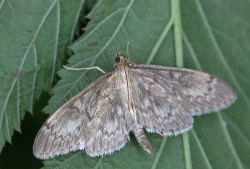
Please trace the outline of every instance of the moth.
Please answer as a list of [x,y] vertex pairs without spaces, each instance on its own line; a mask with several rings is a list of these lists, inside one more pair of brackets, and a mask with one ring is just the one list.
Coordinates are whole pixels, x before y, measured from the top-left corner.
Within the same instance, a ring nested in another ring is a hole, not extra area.
[[142,148],[149,153],[152,154],[152,149],[148,140],[144,132],[144,129],[149,132],[157,133],[163,136],[174,136],[185,132],[191,129],[193,124],[193,116],[206,114],[212,112],[218,111],[231,105],[236,99],[236,94],[230,86],[218,78],[206,73],[189,69],[159,66],[153,65],[137,64],[131,63],[122,53],[117,53],[115,59],[114,70],[106,73],[100,77],[63,105],[52,114],[41,127],[34,141],[33,152],[36,157],[40,159],[46,159],[73,151],[85,149],[89,156],[98,156],[108,154],[121,149],[129,139],[129,133],[132,132]]

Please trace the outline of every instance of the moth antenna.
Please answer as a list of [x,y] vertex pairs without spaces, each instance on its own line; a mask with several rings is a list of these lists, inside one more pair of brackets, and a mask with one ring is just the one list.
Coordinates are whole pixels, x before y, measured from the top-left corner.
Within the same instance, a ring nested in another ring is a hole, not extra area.
[[129,62],[129,41],[127,41],[126,47],[126,51],[128,59]]
[[81,70],[89,70],[96,69],[103,73],[107,73],[99,67],[97,66],[90,67],[84,68],[74,68],[68,67],[64,65],[63,66],[64,68],[70,70],[78,70],[76,71]]
[[130,63],[135,64],[134,62],[130,61],[129,56],[130,58],[129,53],[129,41],[127,41],[126,48],[127,57],[127,61]]

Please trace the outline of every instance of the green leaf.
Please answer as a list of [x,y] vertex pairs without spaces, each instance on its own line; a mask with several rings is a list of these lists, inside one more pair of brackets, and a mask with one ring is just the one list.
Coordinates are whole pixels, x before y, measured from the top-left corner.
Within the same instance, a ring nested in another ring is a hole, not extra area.
[[[113,67],[115,52],[120,51],[125,52],[125,45],[128,40],[130,44],[129,52],[131,60],[136,63],[149,63],[168,66],[183,65],[188,68],[199,69],[224,79],[237,91],[239,97],[236,103],[230,108],[221,112],[195,118],[194,129],[182,136],[167,138],[154,134],[147,134],[154,151],[151,156],[141,149],[133,136],[123,149],[106,156],[93,158],[86,155],[85,151],[78,151],[44,161],[45,168],[209,168],[244,168],[250,166],[248,156],[250,148],[249,137],[249,103],[249,80],[246,80],[249,61],[247,48],[249,31],[247,24],[249,13],[247,9],[249,2],[232,0],[228,1],[217,0],[203,2],[195,1],[181,1],[181,10],[177,0],[159,2],[149,1],[119,1],[109,0],[98,2],[89,15],[90,21],[85,30],[85,34],[76,41],[71,47],[75,54],[69,59],[69,66],[79,68],[84,67],[99,66],[106,71],[110,71]],[[95,70],[87,71],[77,71],[63,70],[59,73],[62,78],[53,90],[55,95],[51,98],[50,103],[46,108],[47,113],[51,113],[70,98],[79,92],[102,73]]]
[[14,131],[14,130],[21,131],[20,126],[21,121],[24,117],[25,111],[28,111],[32,113],[34,102],[40,95],[43,89],[44,90],[48,91],[51,87],[54,77],[58,41],[59,21],[58,15],[59,9],[58,1],[52,1],[47,0],[38,2],[28,4],[21,1],[2,1],[0,5],[1,12],[0,13],[0,39],[1,43],[0,48],[1,53],[0,62],[0,78],[2,82],[0,86],[0,152],[6,141],[11,142],[11,137]]
[[[113,70],[115,52],[120,51],[126,55],[126,41],[130,42],[129,52],[130,60],[138,64],[143,63],[170,66],[184,67],[204,71],[219,77],[227,82],[234,88],[238,95],[238,101],[228,109],[215,113],[195,118],[194,128],[188,133],[175,137],[164,138],[157,134],[147,133],[147,137],[151,143],[154,153],[150,155],[143,151],[131,133],[130,140],[121,150],[102,157],[89,157],[84,150],[61,155],[44,161],[44,168],[153,168],[196,168],[219,169],[223,168],[234,169],[250,168],[249,154],[250,150],[250,126],[249,121],[250,99],[249,62],[250,30],[248,24],[250,13],[249,8],[250,2],[246,0],[218,0],[202,1],[194,0],[184,1],[174,0],[142,1],[138,0],[120,1],[111,0],[97,1],[93,7],[93,1],[42,0],[33,2],[27,1],[1,0],[0,5],[0,78],[3,82],[0,86],[0,150],[4,145],[6,141],[10,142],[14,130],[21,131],[20,126],[26,110],[32,113],[34,103],[44,89],[48,93],[54,81],[55,73],[63,63],[66,55],[70,54],[69,45],[74,54],[68,61],[68,66],[80,68],[85,67],[98,66],[107,71]],[[62,69],[58,72],[61,79],[52,90],[54,94],[51,98],[48,106],[44,109],[46,113],[52,114],[57,108],[79,92],[103,73],[96,70],[82,71],[74,71]],[[84,29],[84,34],[79,37],[80,23],[84,17],[88,17],[90,21]],[[84,16],[87,10],[91,10],[88,15]]]
[[21,132],[20,126],[21,121],[24,117],[26,110],[32,114],[34,103],[39,97],[42,91],[50,92],[56,71],[61,65],[62,60],[65,56],[65,51],[68,50],[67,45],[72,43],[75,30],[82,8],[83,1],[73,1],[67,2],[61,1],[60,4],[58,0],[50,1],[51,0],[29,2],[24,1],[2,1],[0,4],[0,21],[1,25],[0,34],[0,39],[1,43],[0,48],[1,53],[0,62],[0,78],[3,82],[0,86],[0,153],[6,141],[11,142],[11,137],[13,134],[14,130]]
[[190,138],[193,149],[192,158],[204,163],[204,167],[200,167],[200,163],[193,163],[193,167],[200,168],[248,168],[250,165],[248,155],[250,151],[249,132],[250,126],[248,122],[250,118],[249,111],[250,107],[249,90],[249,80],[244,77],[248,76],[249,69],[248,64],[250,63],[248,43],[249,45],[249,29],[247,23],[249,12],[246,6],[250,3],[246,1],[239,2],[234,0],[226,1],[212,1],[202,2],[196,0],[187,3],[186,1],[182,3],[183,23],[183,36],[186,52],[186,61],[185,65],[188,67],[196,67],[219,77],[231,84],[238,94],[238,100],[232,107],[220,113],[216,113],[203,118],[201,117],[195,119],[195,126],[191,133]]

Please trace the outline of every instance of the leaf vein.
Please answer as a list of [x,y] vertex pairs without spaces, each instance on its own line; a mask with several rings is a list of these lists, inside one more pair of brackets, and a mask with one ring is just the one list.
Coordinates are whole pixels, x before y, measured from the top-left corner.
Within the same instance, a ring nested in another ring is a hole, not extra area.
[[161,142],[160,148],[159,149],[156,155],[155,159],[151,168],[152,169],[156,169],[158,163],[164,148],[167,141],[167,137],[164,137]]
[[197,144],[201,152],[201,154],[205,161],[206,166],[207,164],[208,169],[212,169],[212,166],[206,153],[200,141],[199,140],[199,139],[194,129],[190,131],[192,132],[190,133],[192,133]]
[[189,51],[192,58],[195,64],[198,69],[198,70],[202,70],[202,67],[197,58],[197,55],[195,53],[193,48],[186,35],[184,31],[183,32],[182,34],[184,35],[182,37],[185,44],[188,50]]
[[125,10],[127,8],[120,8],[118,9],[110,14],[111,15],[106,16],[103,20],[96,25],[95,28],[90,31],[84,38],[79,40],[78,43],[81,43],[85,40],[90,36],[95,33],[98,28],[103,24],[114,16],[121,11]]
[[151,52],[146,62],[146,64],[150,64],[155,56],[162,43],[164,39],[167,35],[170,29],[173,24],[174,21],[173,18],[170,18],[169,22],[167,24],[163,30],[162,34],[161,34],[156,42],[154,47],[153,47]]
[[17,108],[17,111],[16,109],[17,116],[16,116],[18,123],[16,124],[15,122],[15,128],[17,128],[19,132],[21,131],[20,126],[21,122],[20,121],[21,116],[20,113],[20,103],[21,99],[19,98],[21,98],[20,93],[20,78],[17,78],[17,84],[16,82],[17,88],[17,104],[16,102],[17,106],[16,104]]
[[249,108],[250,108],[250,100],[245,93],[242,88],[235,76],[231,68],[227,62],[217,42],[210,25],[204,12],[203,11],[202,7],[199,1],[200,0],[197,0],[195,1],[198,8],[200,14],[207,30],[211,40],[214,46],[216,51],[217,51],[219,59],[221,60],[224,66],[228,72],[231,79],[238,90],[244,99],[244,100]]
[[231,120],[228,116],[228,115],[223,113],[222,116],[227,120],[228,124],[230,124],[232,128],[236,131],[243,140],[245,144],[248,148],[250,151],[250,142],[249,142],[247,137],[246,136],[242,131],[243,130],[240,130],[238,126],[234,123],[235,122]]
[[7,115],[8,114],[6,110],[6,114],[4,115],[5,119],[7,132],[7,136],[5,135],[7,141],[10,142],[11,142],[11,135],[9,127],[9,123]]
[[78,8],[76,13],[78,14],[75,15],[75,19],[73,24],[72,29],[70,36],[70,42],[72,43],[74,38],[75,30],[78,23],[79,17],[81,13],[82,8],[85,1],[86,0],[81,0],[79,7],[80,8]]
[[94,169],[97,169],[101,166],[103,165],[101,164],[103,160],[103,157],[100,157],[98,160],[97,164],[95,165]]
[[32,107],[34,98],[36,85],[37,75],[37,65],[38,67],[37,62],[37,52],[35,44],[34,46],[34,58],[35,72],[33,77],[33,81],[31,89],[32,89],[31,91],[31,95],[30,100],[31,98],[30,103],[30,107],[29,111],[32,113],[33,113],[33,109]]
[[[110,43],[115,37],[119,31],[121,27],[124,22],[129,10],[134,2],[134,0],[131,0],[127,7],[126,6],[126,11],[125,11],[123,16],[121,20],[118,25],[118,26],[115,30],[112,36],[111,36],[107,42],[95,56],[93,56],[93,60],[92,61],[89,65],[90,67],[93,66],[98,57],[99,57],[108,46]],[[87,71],[85,71],[71,84],[73,84],[61,98],[64,98],[70,94],[73,89],[80,80],[83,79],[83,78]],[[86,39],[88,35],[91,35],[89,34],[85,37]],[[80,90],[77,87],[78,91]]]
[[[53,5],[53,3],[45,15],[37,29],[37,31],[35,32],[33,37],[24,55],[19,67],[18,72],[21,72],[22,69],[29,53],[33,44],[34,44],[38,34],[40,32],[41,28],[45,21],[45,17],[46,19],[48,15],[51,11],[54,5]],[[14,89],[15,84],[16,85],[18,77],[15,77],[12,82],[11,87],[6,97],[4,102],[3,107],[1,110],[0,117],[0,131],[2,131],[3,118],[5,110],[6,110],[10,97],[11,94]],[[55,5],[55,2],[58,2],[56,1],[54,1],[54,3]],[[20,124],[20,121],[19,122]]]
[[224,121],[222,117],[221,113],[216,113],[218,117],[222,127],[224,133],[226,137],[226,140],[231,151],[235,159],[239,169],[244,169],[243,165],[233,145],[232,140],[229,134]]
[[4,0],[2,0],[0,3],[0,10],[1,10],[3,6],[6,1]]

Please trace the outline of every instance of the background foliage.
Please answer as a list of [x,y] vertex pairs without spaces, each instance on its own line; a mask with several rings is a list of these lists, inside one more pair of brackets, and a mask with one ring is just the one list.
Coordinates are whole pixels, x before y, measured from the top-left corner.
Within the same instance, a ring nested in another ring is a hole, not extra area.
[[[249,0],[212,0],[208,1],[196,0],[170,0],[138,0],[120,1],[110,0],[100,1],[70,0],[50,0],[30,1],[0,0],[0,77],[1,81],[0,90],[0,168],[38,168],[43,166],[47,168],[194,168],[221,169],[250,168],[249,156],[250,152],[250,113],[250,84],[249,77],[250,51]],[[33,139],[46,117],[41,111],[45,107],[44,112],[50,114],[70,98],[80,91],[92,81],[102,74],[96,70],[86,71],[71,71],[62,69],[62,64],[67,64],[71,67],[88,67],[96,65],[107,71],[112,69],[114,61],[114,56],[117,51],[125,52],[126,41],[130,42],[130,59],[136,63],[148,63],[169,66],[182,66],[189,68],[201,70],[217,76],[229,83],[236,91],[238,95],[238,100],[233,106],[226,110],[201,117],[195,117],[194,129],[182,136],[167,138],[163,138],[156,134],[147,134],[154,151],[153,155],[149,155],[140,148],[132,134],[131,139],[122,150],[106,156],[93,158],[88,157],[84,151],[79,151],[44,161],[36,159],[32,156]]]

